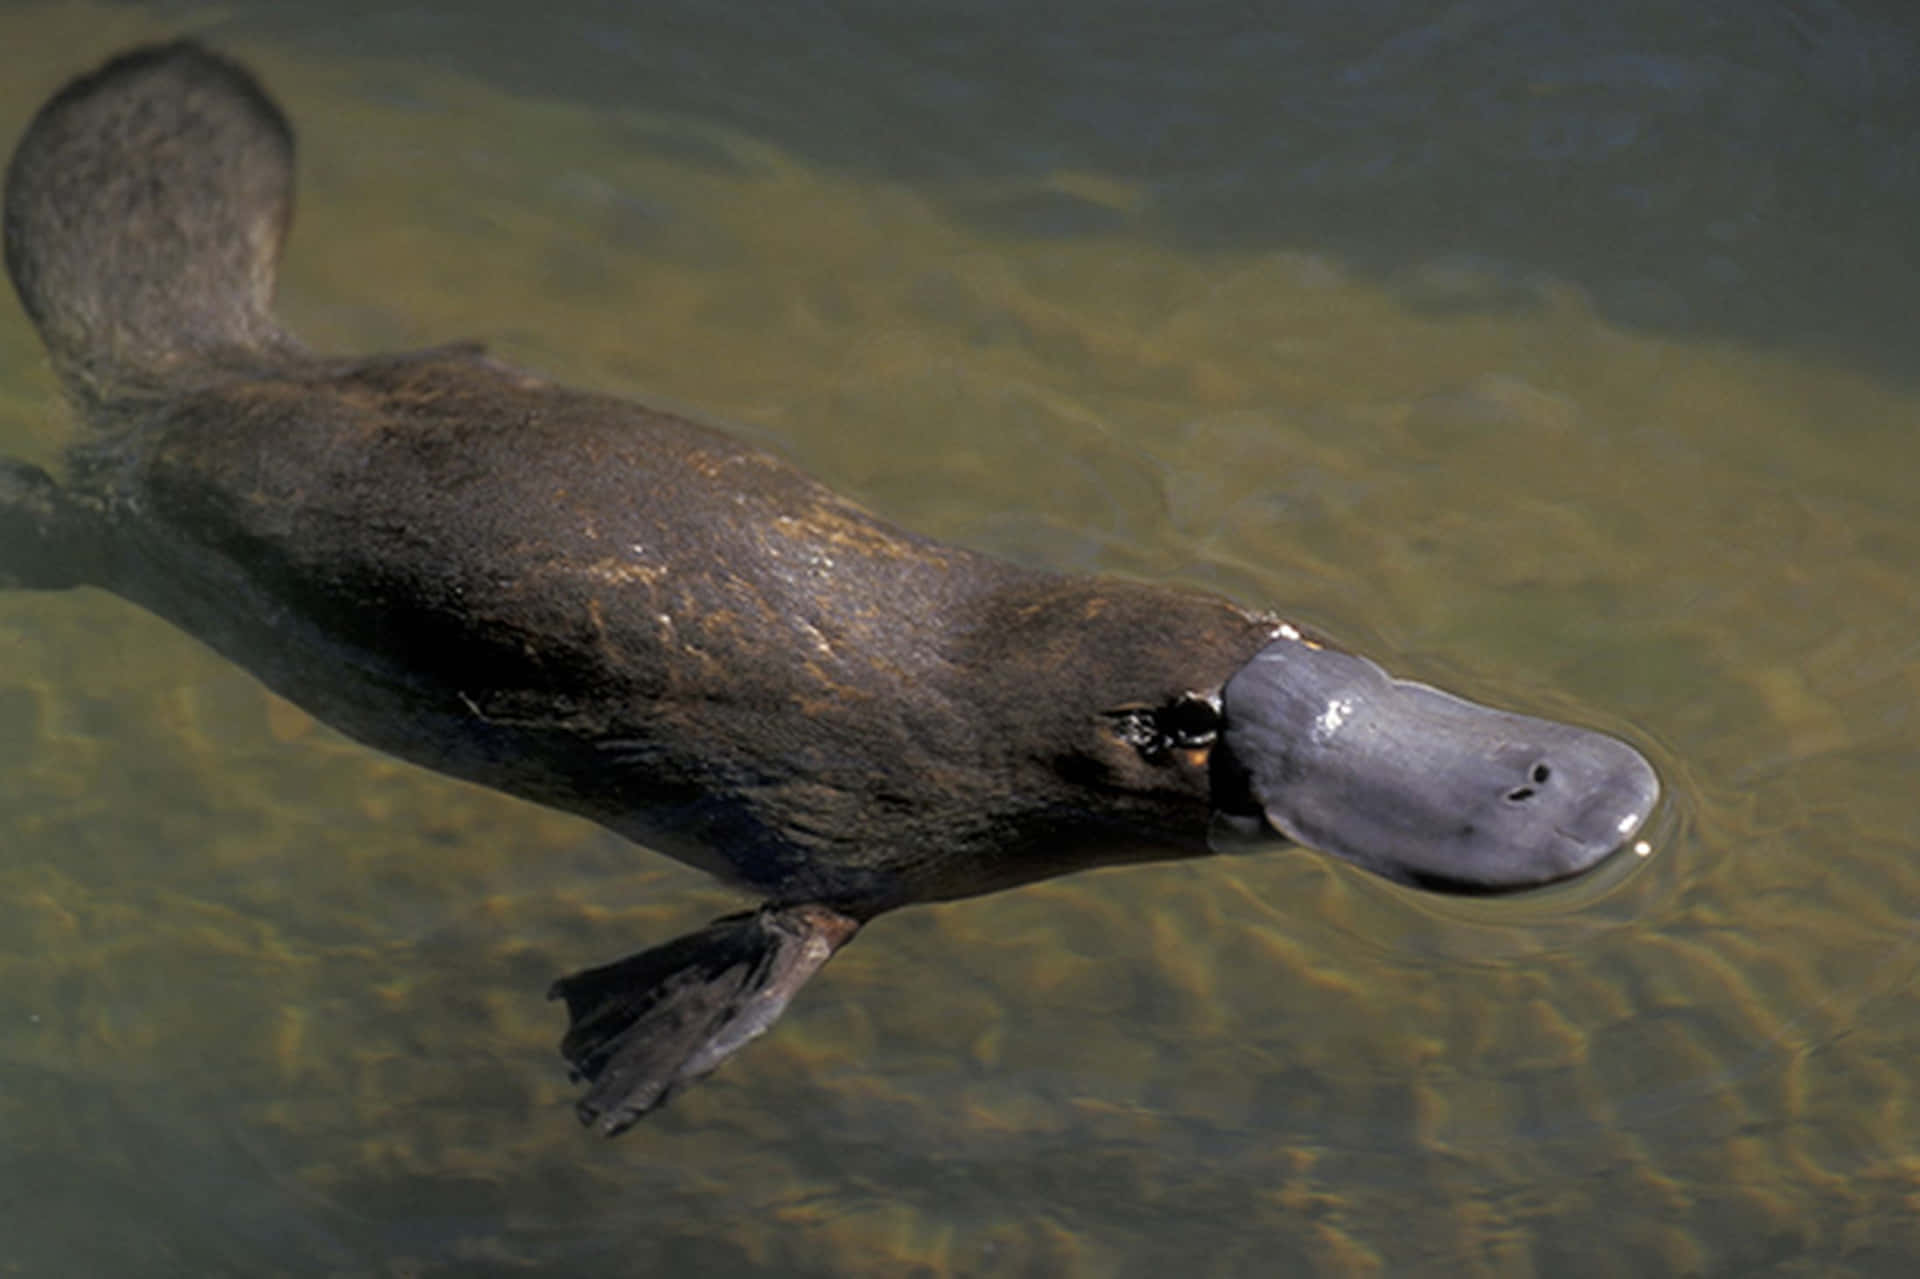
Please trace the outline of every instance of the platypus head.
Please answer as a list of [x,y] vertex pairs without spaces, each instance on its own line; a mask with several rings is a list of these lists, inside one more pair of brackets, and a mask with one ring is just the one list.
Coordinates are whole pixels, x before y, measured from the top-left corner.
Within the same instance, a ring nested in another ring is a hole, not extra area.
[[1521,889],[1579,875],[1633,839],[1654,808],[1661,789],[1652,767],[1632,746],[1598,732],[1478,705],[1422,684],[1394,678],[1371,661],[1320,645],[1287,628],[1228,680],[1221,698],[1221,734],[1212,759],[1217,824],[1243,831],[1262,828],[1400,882],[1445,891],[1486,893]]

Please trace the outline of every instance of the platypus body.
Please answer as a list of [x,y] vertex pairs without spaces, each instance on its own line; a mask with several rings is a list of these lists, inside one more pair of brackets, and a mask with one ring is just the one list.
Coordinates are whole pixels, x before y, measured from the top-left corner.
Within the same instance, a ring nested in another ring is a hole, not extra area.
[[190,42],[129,51],[55,95],[29,127],[6,174],[5,248],[8,270],[85,425],[61,482],[29,464],[0,460],[0,585],[105,588],[173,621],[327,723],[404,759],[582,815],[760,896],[760,908],[554,986],[572,1016],[561,1050],[589,1085],[580,1117],[614,1134],[768,1027],[795,992],[866,920],[901,905],[977,894],[1100,864],[1205,854],[1218,822],[1304,842],[1405,883],[1493,892],[1578,875],[1630,839],[1656,802],[1658,781],[1636,751],[1600,734],[1476,706],[1387,674],[1276,618],[1201,592],[1031,570],[899,530],[769,454],[679,416],[545,382],[464,347],[352,360],[315,355],[274,322],[270,297],[292,202],[293,138],[284,117],[245,69]]

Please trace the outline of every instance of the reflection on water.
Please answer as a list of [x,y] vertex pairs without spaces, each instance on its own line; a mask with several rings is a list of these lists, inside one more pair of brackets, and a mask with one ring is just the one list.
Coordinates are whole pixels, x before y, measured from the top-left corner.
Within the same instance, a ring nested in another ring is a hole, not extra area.
[[[317,52],[319,21],[229,19],[221,38],[266,73],[301,128],[303,197],[283,299],[293,323],[319,346],[358,351],[484,334],[507,356],[573,381],[671,400],[749,427],[913,527],[1049,564],[1189,581],[1287,608],[1406,672],[1474,696],[1628,733],[1651,748],[1674,795],[1653,857],[1606,880],[1507,904],[1420,899],[1298,852],[1089,875],[880,921],[810,989],[777,1033],[618,1144],[587,1141],[569,1118],[550,976],[674,935],[738,903],[698,876],[572,821],[415,771],[346,743],[163,625],[95,592],[0,600],[0,1274],[1156,1274],[1901,1274],[1920,1247],[1918,1005],[1920,691],[1916,404],[1892,357],[1907,328],[1868,340],[1831,316],[1906,314],[1913,179],[1876,149],[1903,86],[1880,39],[1850,88],[1842,11],[1777,12],[1738,30],[1717,73],[1618,46],[1698,43],[1624,4],[1598,29],[1500,26],[1500,50],[1533,50],[1532,98],[1465,95],[1501,6],[1446,6],[1416,22],[1245,41],[1198,23],[1166,57],[1111,30],[1024,47],[997,81],[951,50],[985,38],[964,18],[847,26],[784,57],[785,25],[726,47],[575,6],[553,18],[598,33],[581,66],[672,39],[684,67],[768,72],[766,96],[557,76],[510,96],[475,75],[509,39],[460,18],[344,18],[354,49],[391,35],[391,58]],[[58,5],[0,14],[0,121],[8,139],[59,79],[159,27],[151,12]],[[1340,54],[1338,74],[1276,121],[1173,83],[1205,53],[1298,65],[1298,41]],[[0,311],[0,443],[50,459],[67,427],[24,321]],[[1559,174],[1643,191],[1663,220],[1621,224],[1637,268],[1612,258],[1605,210],[1560,230],[1520,208]],[[1860,261],[1800,299],[1791,286],[1832,241],[1749,212],[1817,184]],[[1766,281],[1781,315],[1737,317],[1707,285],[1727,260]],[[1128,130],[1164,129],[1152,159],[1100,134],[1127,68],[1143,68]],[[880,112],[920,58],[940,63],[921,118]],[[1792,70],[1828,94],[1796,117],[1779,86]],[[959,100],[977,103],[977,133],[929,131]],[[408,22],[433,28],[440,62],[405,56]],[[1767,148],[1715,149],[1723,126]],[[1233,222],[1206,238],[1202,205]]]

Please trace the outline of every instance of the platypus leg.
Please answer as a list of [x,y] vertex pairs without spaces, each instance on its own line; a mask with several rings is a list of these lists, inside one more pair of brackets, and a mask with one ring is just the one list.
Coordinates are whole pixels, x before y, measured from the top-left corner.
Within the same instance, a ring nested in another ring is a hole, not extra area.
[[24,462],[0,457],[0,588],[66,589],[98,580],[99,573],[98,520],[89,509],[74,499],[44,470]]
[[858,931],[861,921],[820,904],[771,905],[716,920],[701,930],[621,960],[558,979],[548,997],[566,999],[571,1023],[560,1047],[575,1075],[593,1085],[575,1108],[582,1122],[612,1137],[666,1102],[677,1087],[707,1073],[775,1023],[799,988]]

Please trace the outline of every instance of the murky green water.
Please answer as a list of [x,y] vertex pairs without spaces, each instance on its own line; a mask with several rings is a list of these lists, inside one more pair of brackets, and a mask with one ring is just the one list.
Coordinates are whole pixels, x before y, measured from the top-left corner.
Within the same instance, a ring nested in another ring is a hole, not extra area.
[[[488,19],[479,8],[224,18],[210,30],[264,73],[301,128],[303,197],[282,297],[293,324],[321,347],[366,351],[472,336],[562,379],[669,401],[748,428],[912,527],[1042,563],[1187,581],[1289,609],[1397,667],[1485,698],[1627,730],[1656,754],[1674,797],[1654,856],[1628,874],[1522,904],[1421,899],[1300,853],[1094,874],[881,920],[808,991],[775,1034],[616,1144],[574,1128],[547,980],[686,930],[739,902],[697,875],[576,822],[413,770],[341,740],[168,627],[101,593],[0,596],[0,1275],[289,1275],[1907,1275],[1920,1251],[1920,797],[1920,439],[1910,323],[1920,172],[1895,144],[1912,118],[1911,36],[1830,5],[1666,20],[1655,6],[1374,5],[1275,31],[1204,8],[1165,31],[1124,5],[1071,23],[1016,13],[650,10],[646,18],[565,3]],[[45,92],[121,44],[204,22],[74,3],[0,11],[0,129],[9,144]],[[68,428],[37,348],[12,302],[0,310],[0,448],[50,460]]]

